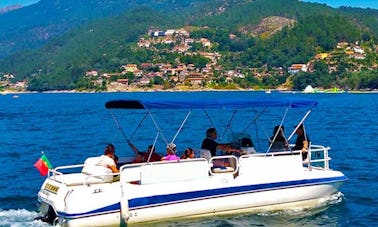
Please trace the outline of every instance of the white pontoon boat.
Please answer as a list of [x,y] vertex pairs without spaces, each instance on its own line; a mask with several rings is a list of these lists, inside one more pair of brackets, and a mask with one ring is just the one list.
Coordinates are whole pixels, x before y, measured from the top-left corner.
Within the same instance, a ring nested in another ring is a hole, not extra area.
[[[177,219],[267,210],[279,210],[297,207],[310,207],[333,196],[339,192],[339,188],[347,178],[341,172],[330,169],[328,152],[330,148],[320,145],[310,145],[307,160],[302,160],[301,151],[288,150],[276,152],[264,151],[238,144],[242,138],[238,138],[230,144],[246,152],[235,155],[222,155],[211,157],[208,151],[198,149],[197,158],[177,161],[168,161],[148,162],[132,164],[128,161],[120,166],[119,177],[115,178],[109,169],[96,165],[98,157],[90,157],[82,164],[58,167],[49,171],[49,175],[41,187],[38,196],[42,220],[58,225],[67,226],[92,226],[119,225]],[[188,127],[196,125],[196,120],[190,122],[190,115],[196,111],[209,115],[210,110],[248,111],[255,114],[251,109],[262,108],[251,122],[255,122],[268,108],[282,107],[285,113],[280,125],[283,125],[288,109],[305,108],[304,117],[296,125],[303,124],[313,107],[317,105],[316,101],[299,99],[255,99],[234,98],[232,99],[217,99],[178,101],[174,100],[117,100],[106,103],[105,107],[111,111],[118,128],[128,141],[135,130],[123,131],[119,121],[113,112],[121,110],[132,114],[133,122],[143,122],[149,115],[152,122],[149,126],[155,128],[156,134],[151,143],[156,144],[157,137],[163,136],[165,142],[177,142],[178,135]],[[173,137],[169,141],[154,117],[160,110],[179,111],[187,110]],[[250,125],[246,120],[242,123],[247,129]],[[135,121],[134,117],[140,117],[141,121]],[[230,121],[225,128],[230,129]],[[244,130],[239,135],[246,135]],[[218,166],[222,161],[225,166]],[[294,132],[287,138],[290,140]],[[190,136],[185,141],[191,140]]]

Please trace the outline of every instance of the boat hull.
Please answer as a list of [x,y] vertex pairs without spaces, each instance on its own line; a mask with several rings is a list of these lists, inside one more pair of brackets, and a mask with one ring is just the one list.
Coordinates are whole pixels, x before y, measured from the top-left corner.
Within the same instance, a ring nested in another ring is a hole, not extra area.
[[[241,192],[234,195],[220,195],[211,197],[188,200],[178,200],[171,203],[161,204],[157,204],[140,208],[129,208],[129,216],[128,223],[134,223],[160,221],[166,219],[179,218],[177,219],[187,218],[191,218],[214,215],[220,215],[250,212],[270,211],[294,208],[309,208],[318,206],[331,199],[332,195],[338,192],[341,182],[335,182],[335,183],[279,189],[270,189],[265,191]],[[129,203],[133,201],[131,199]]]
[[[125,189],[125,192],[131,192],[123,198],[117,203],[98,209],[82,212],[63,210],[57,210],[59,224],[63,226],[105,226],[113,225],[117,226],[123,223],[133,224],[134,223],[157,222],[165,220],[194,218],[215,215],[225,215],[239,213],[249,213],[265,211],[284,210],[294,208],[309,208],[316,207],[323,204],[333,196],[337,192],[343,181],[341,176],[319,183],[296,185],[278,186],[279,184],[270,188],[266,186],[268,184],[245,185],[233,181],[231,176],[228,177],[224,176],[214,178],[208,182],[184,182],[179,186],[176,182],[176,187],[169,187],[173,185],[166,184],[145,186],[141,185],[128,184]],[[114,190],[108,189],[101,198],[121,196],[113,191],[119,191],[120,184],[114,184]],[[92,189],[82,191],[82,203]],[[122,203],[126,202],[127,208],[122,211]],[[72,206],[79,205],[79,201]],[[193,187],[193,183],[199,184]],[[149,193],[151,196],[144,196]],[[164,190],[165,194],[160,193]],[[247,190],[238,190],[242,188]],[[192,191],[188,190],[192,187]],[[183,193],[187,195],[183,197]]]

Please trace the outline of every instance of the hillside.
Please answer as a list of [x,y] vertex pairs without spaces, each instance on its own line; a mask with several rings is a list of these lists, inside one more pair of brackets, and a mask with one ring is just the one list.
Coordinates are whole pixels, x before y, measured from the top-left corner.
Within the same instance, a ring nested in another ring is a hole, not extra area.
[[[349,8],[334,9],[320,4],[305,3],[294,0],[258,0],[254,1],[220,0],[218,1],[154,1],[150,2],[136,1],[146,6],[130,8],[117,16],[108,16],[91,22],[87,21],[74,29],[66,29],[65,33],[47,41],[41,48],[19,52],[9,56],[0,61],[0,74],[12,74],[18,80],[32,81],[34,86],[28,89],[42,90],[78,88],[83,85],[83,79],[87,71],[95,70],[100,73],[120,73],[121,66],[128,64],[140,65],[147,62],[177,65],[185,62],[189,64],[204,60],[196,57],[189,59],[185,55],[197,55],[206,52],[220,56],[211,68],[218,69],[209,75],[198,75],[204,77],[201,83],[206,86],[255,87],[266,87],[273,88],[285,84],[300,89],[307,83],[314,83],[325,88],[334,86],[355,89],[378,87],[378,82],[374,73],[377,63],[376,43],[378,31],[378,11]],[[189,28],[190,38],[194,40],[207,39],[211,44],[210,48],[196,43],[190,44],[185,52],[175,52],[173,47],[179,43],[159,43],[150,48],[138,48],[136,44],[142,38],[148,39],[148,30],[180,29],[184,27]],[[361,43],[365,52],[364,60],[350,59],[350,54],[346,50],[336,49],[340,42],[348,43],[348,48],[354,48],[356,42]],[[318,71],[312,74],[304,73],[294,77],[288,73],[288,68],[295,63],[304,63]],[[175,86],[178,82],[172,82],[172,75],[159,75],[161,82],[155,81],[156,77],[150,78],[153,83],[164,84],[168,87]],[[320,70],[324,65],[318,63],[315,56],[321,53],[328,53],[327,70]],[[226,72],[237,71],[244,79],[227,79]],[[326,73],[326,78],[314,79],[314,75],[321,72]],[[131,81],[137,81],[134,76],[124,75]],[[364,82],[350,82],[352,77]],[[202,66],[196,69],[201,72]],[[97,0],[97,3],[106,2]],[[30,25],[31,30],[36,28]],[[368,78],[363,80],[361,76]]]
[[35,4],[5,13],[0,15],[0,59],[17,52],[21,50],[39,47],[45,44],[53,38],[60,36],[69,31],[87,23],[113,16],[118,16],[137,7],[147,6],[156,10],[175,11],[188,11],[200,3],[205,5],[208,0],[204,1],[194,0],[195,1],[184,0],[180,1],[158,0],[138,0],[134,1],[116,0],[67,0],[63,1],[57,0],[42,0]]

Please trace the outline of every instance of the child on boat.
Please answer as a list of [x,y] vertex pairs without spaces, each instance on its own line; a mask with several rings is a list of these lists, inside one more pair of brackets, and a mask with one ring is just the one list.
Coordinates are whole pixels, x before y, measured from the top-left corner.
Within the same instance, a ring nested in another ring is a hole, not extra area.
[[194,150],[191,148],[189,147],[185,149],[184,153],[181,157],[181,159],[193,159],[195,156]]
[[180,159],[176,154],[177,148],[175,144],[173,143],[169,143],[167,146],[167,155],[162,158],[161,160],[169,161],[174,160],[180,160]]

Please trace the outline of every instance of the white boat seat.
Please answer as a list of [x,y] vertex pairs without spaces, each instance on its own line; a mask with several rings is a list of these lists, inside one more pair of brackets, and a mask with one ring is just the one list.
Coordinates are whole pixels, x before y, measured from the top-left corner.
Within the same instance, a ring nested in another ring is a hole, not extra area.
[[88,175],[93,175],[94,177],[92,178],[97,178],[102,180],[104,183],[113,181],[113,175],[109,175],[112,174],[112,170],[106,167],[102,166],[98,166],[97,163],[99,162],[100,158],[101,157],[90,157],[89,159],[88,157],[84,163],[84,164],[83,168],[81,172]]
[[231,146],[235,148],[246,147],[252,147],[254,146],[251,138],[249,134],[243,133],[242,132],[238,133],[234,132],[229,135],[229,139]]
[[209,168],[209,164],[206,160],[202,159],[189,159],[187,160],[183,160],[179,162],[173,161],[158,162],[148,165],[141,166],[141,184],[157,184],[169,182],[188,181],[204,179],[208,179]]
[[242,155],[246,155],[253,154],[257,153],[254,147],[241,147],[239,148],[243,151],[239,154]]
[[270,149],[269,152],[278,152],[287,151],[285,144],[285,142],[281,141],[274,141],[272,144]]
[[223,173],[234,172],[234,168],[230,167],[217,167],[212,169],[212,173]]
[[200,154],[200,158],[204,158],[209,161],[212,157],[211,152],[209,150],[205,149],[201,149],[199,150]]
[[92,177],[88,178],[89,176],[88,174],[82,173],[73,173],[71,174],[67,174],[51,176],[51,179],[64,184],[68,186],[77,186],[85,184],[83,183],[90,184],[95,184],[110,183],[108,182],[107,182],[102,179],[96,177]]
[[100,161],[101,157],[97,156],[95,157],[90,157],[85,160],[84,165],[84,166],[89,165],[98,165],[96,164]]

